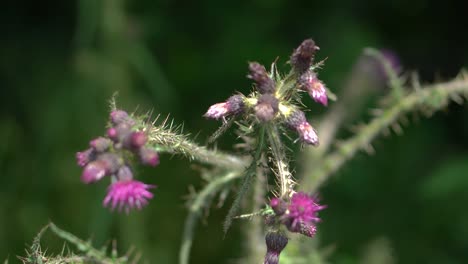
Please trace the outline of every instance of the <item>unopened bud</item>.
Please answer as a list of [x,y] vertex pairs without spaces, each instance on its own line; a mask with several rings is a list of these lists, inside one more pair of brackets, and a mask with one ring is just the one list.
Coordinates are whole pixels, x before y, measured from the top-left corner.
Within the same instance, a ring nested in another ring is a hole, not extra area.
[[229,115],[235,115],[239,114],[243,112],[245,107],[244,101],[244,97],[241,95],[234,95],[230,97],[229,97],[227,101],[222,103],[218,103],[211,106],[205,114],[204,116],[208,118],[215,119],[219,119],[223,117],[225,117]]
[[159,163],[159,156],[157,152],[147,148],[140,148],[139,154],[141,162],[146,165],[155,166],[157,166]]
[[76,155],[77,163],[80,167],[84,167],[85,166],[90,162],[95,159],[95,157],[96,153],[95,153],[94,149],[90,148],[82,152],[77,152]]
[[274,198],[272,198],[270,202],[270,205],[277,216],[281,216],[282,215],[286,212],[287,208],[287,204],[282,200],[276,197]]
[[118,133],[116,128],[112,127],[107,130],[107,136],[112,140],[115,142],[119,141],[118,140]]
[[111,122],[115,125],[121,124],[122,123],[130,119],[128,113],[122,110],[115,110],[111,112],[110,115]]
[[90,141],[90,145],[96,152],[101,153],[106,151],[107,150],[108,150],[112,143],[111,142],[109,139],[103,137],[99,137]]
[[298,73],[302,73],[308,70],[312,64],[315,52],[315,51],[319,49],[315,44],[315,42],[311,39],[305,39],[300,45],[297,49],[296,48],[290,58],[290,62],[293,67]]
[[292,129],[296,130],[299,135],[301,140],[307,144],[314,145],[318,145],[319,141],[318,136],[315,130],[307,121],[303,112],[299,110],[295,110],[291,115],[286,118],[286,124]]
[[269,93],[274,93],[275,87],[274,81],[270,78],[264,66],[256,62],[253,62],[249,63],[249,75],[246,76],[251,79],[256,83],[258,91],[262,94]]
[[147,141],[147,137],[145,133],[141,131],[139,131],[131,133],[130,137],[130,141],[131,147],[138,149],[139,148],[145,145]]
[[279,107],[279,103],[278,99],[271,94],[262,94],[258,100],[257,104],[255,107],[255,113],[257,118],[262,122],[267,122],[271,120],[275,117],[278,112]]
[[133,179],[133,175],[132,171],[129,166],[125,165],[121,167],[120,167],[117,173],[117,178],[122,181],[125,180],[129,180]]
[[89,184],[98,181],[103,178],[106,174],[106,167],[105,162],[99,160],[88,163],[85,167],[83,171],[81,177],[82,182]]
[[279,232],[270,232],[266,234],[265,240],[267,248],[267,252],[265,257],[264,264],[278,264],[279,262],[279,256],[281,252],[286,246],[288,242],[288,238],[283,234]]

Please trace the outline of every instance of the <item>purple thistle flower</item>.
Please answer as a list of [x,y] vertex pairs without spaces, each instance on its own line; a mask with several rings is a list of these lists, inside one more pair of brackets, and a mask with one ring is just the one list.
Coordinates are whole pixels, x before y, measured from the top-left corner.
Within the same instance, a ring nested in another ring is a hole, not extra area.
[[155,187],[155,186],[146,184],[142,182],[134,180],[121,180],[123,181],[118,181],[109,186],[108,192],[102,204],[106,207],[110,206],[113,211],[117,206],[120,212],[124,208],[127,214],[130,210],[135,208],[140,209],[145,206],[148,202],[148,200],[153,198],[153,194],[147,190]]
[[77,163],[80,167],[84,167],[95,158],[95,153],[93,149],[91,148],[88,149],[82,152],[77,152],[76,155]]
[[315,199],[307,194],[302,192],[299,192],[294,194],[291,198],[290,204],[288,210],[287,218],[291,220],[291,228],[294,230],[300,230],[302,224],[306,225],[315,223],[319,221],[318,212],[319,211],[326,207],[322,206],[317,203]]
[[327,106],[328,102],[328,99],[326,89],[324,84],[317,78],[316,74],[310,71],[307,71],[303,74],[302,74],[299,80],[299,87],[303,90],[307,91],[311,98],[315,101],[325,106]]

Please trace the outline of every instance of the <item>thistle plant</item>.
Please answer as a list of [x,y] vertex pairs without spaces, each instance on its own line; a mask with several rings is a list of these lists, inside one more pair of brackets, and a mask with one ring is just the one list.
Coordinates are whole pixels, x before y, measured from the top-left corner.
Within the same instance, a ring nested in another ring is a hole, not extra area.
[[[275,264],[284,259],[289,263],[309,263],[320,262],[324,257],[310,254],[320,254],[316,243],[305,250],[300,245],[304,240],[293,239],[298,235],[310,240],[317,240],[316,234],[320,231],[320,212],[327,207],[320,202],[318,191],[323,184],[360,150],[372,151],[372,141],[383,132],[392,129],[398,133],[402,130],[400,123],[408,112],[420,112],[428,116],[447,105],[450,100],[461,103],[468,94],[468,77],[463,73],[453,81],[422,86],[415,77],[409,79],[401,75],[395,58],[373,49],[367,49],[364,56],[372,60],[374,73],[380,83],[384,82],[391,91],[382,99],[369,122],[358,126],[354,135],[344,140],[336,141],[336,132],[344,121],[351,118],[352,111],[346,107],[357,97],[361,96],[353,85],[342,89],[337,101],[332,102],[337,98],[317,76],[324,65],[323,61],[315,61],[315,55],[320,49],[312,39],[305,39],[292,53],[287,62],[291,68],[288,73],[280,73],[275,60],[268,69],[258,62],[249,62],[247,76],[253,83],[250,94],[239,93],[228,95],[224,102],[216,103],[209,107],[203,117],[220,122],[220,128],[208,139],[209,144],[219,139],[229,128],[235,131],[243,151],[224,152],[210,147],[197,144],[168,118],[151,118],[150,114],[131,114],[118,108],[113,100],[106,134],[90,141],[89,148],[76,154],[77,164],[83,168],[81,182],[89,184],[108,178],[111,183],[103,202],[103,206],[131,213],[133,209],[142,209],[153,198],[156,185],[135,180],[134,166],[143,165],[156,166],[165,159],[165,154],[179,155],[206,166],[200,173],[206,183],[201,190],[191,195],[188,201],[188,213],[185,223],[178,263],[185,264],[189,262],[195,227],[204,210],[208,210],[218,195],[223,204],[229,191],[236,185],[237,192],[226,217],[223,228],[226,235],[234,220],[246,220],[248,248],[242,263],[256,263]],[[310,99],[328,111],[321,118],[306,108],[302,101]],[[126,259],[118,258],[113,260],[104,254],[96,254],[91,256],[96,263],[126,263]],[[69,242],[81,245],[82,241],[51,224],[51,229]],[[295,169],[301,165],[294,163],[292,158],[299,156],[306,160],[300,172]],[[90,252],[95,252],[90,245],[86,245]]]

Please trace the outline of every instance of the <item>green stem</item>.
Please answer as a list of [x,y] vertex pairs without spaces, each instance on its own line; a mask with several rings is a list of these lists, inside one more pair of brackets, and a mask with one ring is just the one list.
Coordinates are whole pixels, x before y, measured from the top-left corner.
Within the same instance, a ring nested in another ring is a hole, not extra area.
[[284,197],[290,194],[295,184],[292,178],[292,174],[289,170],[288,162],[278,130],[278,128],[272,124],[267,126],[267,133],[273,157],[274,162],[276,167],[276,171],[277,179],[280,189],[279,197]]
[[196,223],[201,214],[202,209],[208,207],[210,203],[209,202],[215,194],[221,190],[224,186],[236,179],[240,178],[241,174],[233,172],[230,172],[224,176],[215,179],[208,184],[195,198],[191,204],[189,208],[189,213],[185,221],[184,230],[182,239],[182,243],[179,255],[179,264],[188,264],[189,260],[190,252],[192,245],[194,235],[194,231]]

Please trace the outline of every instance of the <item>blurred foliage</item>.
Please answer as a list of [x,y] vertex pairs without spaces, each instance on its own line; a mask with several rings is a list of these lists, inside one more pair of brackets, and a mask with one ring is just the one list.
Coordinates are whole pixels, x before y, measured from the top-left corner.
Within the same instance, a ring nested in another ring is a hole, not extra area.
[[[279,54],[288,54],[304,38],[313,37],[321,48],[319,59],[327,58],[326,67],[320,76],[333,91],[337,91],[364,47],[390,48],[398,54],[406,70],[417,70],[424,82],[452,78],[468,61],[468,36],[463,34],[465,11],[462,1],[307,1],[265,0],[228,2],[218,1],[125,1],[120,0],[38,1],[7,1],[0,10],[2,37],[0,45],[0,171],[0,257],[16,263],[15,255],[23,255],[25,246],[49,220],[82,238],[90,237],[98,246],[115,237],[123,251],[134,245],[143,255],[142,259],[154,263],[175,263],[185,215],[184,198],[190,185],[199,186],[200,179],[190,163],[177,157],[164,156],[158,168],[141,171],[141,177],[158,186],[155,198],[145,210],[128,216],[112,213],[102,207],[106,183],[86,187],[79,180],[80,170],[75,164],[75,152],[86,148],[89,139],[103,132],[108,110],[108,100],[117,90],[122,108],[169,113],[203,142],[218,124],[204,120],[201,116],[210,104],[223,100],[231,90],[248,91],[250,83],[245,77],[249,59],[268,64]],[[468,263],[468,213],[466,209],[468,180],[468,108],[453,104],[429,120],[413,121],[402,136],[379,139],[375,145],[376,156],[360,154],[320,191],[327,208],[323,213],[319,231],[322,245],[333,247],[329,261],[333,263],[355,263],[381,259],[387,263]],[[225,209],[212,210],[204,225],[199,226],[194,246],[192,263],[226,263],[242,256],[243,242],[236,223],[224,240],[221,223],[226,213]],[[219,147],[228,148],[233,141],[233,136],[224,138]],[[47,245],[52,250],[61,248],[61,242],[51,241]],[[316,107],[311,115],[325,110]],[[283,55],[280,65],[288,59]]]

